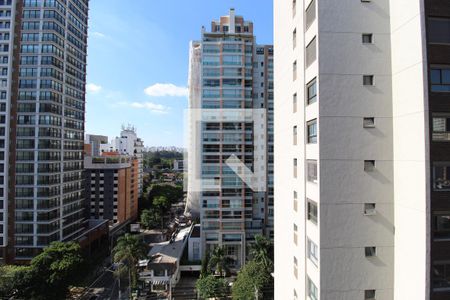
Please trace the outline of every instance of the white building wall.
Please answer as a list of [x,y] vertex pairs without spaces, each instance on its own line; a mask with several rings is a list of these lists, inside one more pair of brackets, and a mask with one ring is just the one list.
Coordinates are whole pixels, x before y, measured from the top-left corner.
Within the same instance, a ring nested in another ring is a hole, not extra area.
[[397,0],[390,1],[393,87],[394,163],[395,227],[396,231],[395,240],[395,299],[409,299],[414,300],[429,299],[430,279],[429,260],[430,254],[429,219],[430,188],[429,159],[428,113],[425,109],[428,105],[428,97],[426,69],[426,51],[423,1],[417,0]]
[[[318,47],[319,75],[319,125],[320,169],[319,174],[320,196],[319,202],[320,212],[320,299],[364,299],[364,291],[376,289],[376,299],[393,299],[393,250],[394,242],[392,144],[392,134],[389,1],[384,0],[368,3],[364,3],[347,0],[341,1],[323,0],[317,1],[318,7],[319,40]],[[376,216],[364,216],[364,203],[376,203],[377,212]],[[375,246],[378,254],[373,258],[366,258],[364,250],[365,246]],[[363,128],[363,117],[375,117],[375,128]],[[364,160],[375,160],[375,170],[371,172],[364,171]],[[373,44],[362,44],[362,33],[373,33]],[[374,75],[374,86],[363,86],[363,75]],[[346,276],[339,276],[344,269]]]
[[[303,69],[302,51],[302,30],[297,30],[297,50],[293,50],[291,34],[295,27],[303,23],[303,17],[301,13],[297,13],[295,18],[292,18],[292,1],[274,0],[274,116],[275,121],[274,130],[275,141],[274,146],[274,152],[275,220],[275,268],[274,272],[275,280],[275,299],[305,299],[305,279],[304,274],[305,258],[304,251],[305,247],[304,242],[300,237],[304,231],[304,203],[299,196],[304,194],[303,175],[301,171],[297,174],[302,178],[293,179],[293,158],[297,154],[299,160],[303,159],[304,150],[303,145],[303,130],[299,130],[298,146],[293,147],[292,127],[296,117],[302,125],[304,116],[300,105],[297,113],[293,116],[293,93],[298,92],[299,104],[303,102],[303,91],[300,84],[293,84],[292,62],[297,59],[300,63],[299,70]],[[294,189],[299,194],[298,209],[294,212]],[[298,244],[294,245],[294,222],[298,227]],[[294,256],[298,259],[297,279],[294,274]],[[299,6],[298,12],[301,12],[302,1],[297,1]],[[297,297],[293,298],[295,289]]]
[[[376,299],[393,299],[394,279],[394,236],[393,141],[390,18],[388,0],[373,1],[369,3],[347,0],[340,1],[328,0],[317,1],[316,19],[308,29],[304,28],[304,11],[312,1],[297,1],[297,15],[292,19],[292,1],[274,1],[275,27],[275,240],[275,289],[276,299],[292,299],[295,288],[298,299],[307,299],[308,290],[305,284],[309,276],[319,290],[318,299],[342,300],[363,299],[365,290],[376,290]],[[318,144],[305,144],[306,122],[318,118]],[[305,85],[317,76],[318,101],[305,107]],[[315,36],[317,43],[317,60],[304,70],[305,48]],[[318,160],[318,184],[306,182],[305,173],[307,159]],[[317,225],[307,220],[305,197],[318,203],[319,221]],[[319,268],[307,258],[306,252],[308,238],[319,246]],[[376,203],[376,216],[364,216],[364,203]],[[374,172],[364,172],[364,160],[375,160],[376,166]],[[363,128],[363,117],[375,117],[375,128]],[[364,249],[369,246],[376,246],[377,257],[366,258]],[[363,86],[363,75],[374,75],[375,86]],[[362,33],[373,33],[373,44],[362,44]],[[292,242],[293,224],[297,224],[298,236],[297,246]],[[298,146],[293,146],[293,125],[298,127]],[[297,92],[297,114],[292,111],[292,95]],[[293,158],[298,160],[298,177],[293,179]],[[298,193],[298,211],[293,211],[293,191]],[[298,261],[298,280],[293,276],[294,254]],[[297,80],[293,81],[293,61],[297,61]],[[294,28],[297,36],[297,47],[293,49],[292,41]]]

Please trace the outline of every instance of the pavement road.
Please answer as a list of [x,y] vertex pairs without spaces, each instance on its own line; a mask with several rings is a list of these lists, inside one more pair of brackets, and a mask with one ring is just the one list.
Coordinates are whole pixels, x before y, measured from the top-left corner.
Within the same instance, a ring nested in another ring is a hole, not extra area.
[[82,297],[82,300],[115,300],[119,299],[118,291],[118,282],[113,273],[109,271],[104,271],[96,280],[94,284],[89,288],[89,292],[86,296]]

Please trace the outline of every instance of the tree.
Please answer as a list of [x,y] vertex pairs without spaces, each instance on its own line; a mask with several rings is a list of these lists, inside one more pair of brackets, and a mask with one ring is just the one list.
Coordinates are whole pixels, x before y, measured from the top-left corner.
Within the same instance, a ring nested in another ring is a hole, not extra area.
[[24,266],[4,265],[6,266],[0,266],[0,299],[8,299],[15,295],[20,291],[25,289],[31,282],[27,280],[25,284],[23,284],[23,279],[27,278],[26,273],[29,271],[30,267]]
[[181,186],[177,186],[169,184],[153,184],[149,193],[149,197],[153,202],[153,199],[159,196],[165,196],[169,202],[171,204],[175,203],[179,201],[183,198],[183,189]]
[[166,196],[161,195],[154,198],[152,202],[153,206],[153,208],[157,210],[161,215],[168,211],[170,209],[171,203]]
[[[52,299],[65,299],[70,285],[75,284],[80,277],[84,261],[79,244],[72,242],[65,243],[61,242],[53,242],[31,261],[30,266],[24,267],[7,267],[10,269],[3,269],[3,275],[7,278],[1,282],[7,285],[2,287],[11,289],[7,294],[11,294],[20,299],[33,299],[37,300]],[[7,282],[11,279],[10,283]]]
[[266,237],[259,234],[255,236],[255,241],[250,247],[250,255],[254,261],[258,263],[263,265],[264,267],[269,273],[273,271],[273,255],[274,257],[273,248],[273,242]]
[[208,251],[204,256],[201,262],[201,266],[200,277],[201,278],[208,276],[210,273],[208,267],[209,262],[210,258]]
[[118,238],[116,247],[113,250],[113,261],[119,266],[116,272],[117,275],[121,277],[126,274],[130,274],[130,283],[132,287],[137,287],[137,266],[139,259],[145,258],[147,253],[147,248],[143,241],[135,236],[129,234],[125,234],[125,235]]
[[153,184],[149,187],[147,187],[144,197],[140,204],[140,208],[146,209],[150,209],[155,207],[154,200],[161,196],[165,197],[167,200],[167,204],[165,212],[169,209],[171,205],[178,202],[183,199],[183,187],[175,185],[164,183],[166,184]]
[[259,296],[261,295],[261,291],[267,286],[271,284],[272,278],[263,265],[253,260],[248,262],[239,272],[236,280],[233,284],[232,289],[232,298],[238,300],[256,299],[255,294]]
[[233,259],[225,255],[225,248],[223,247],[217,246],[213,250],[209,259],[208,268],[210,270],[215,270],[215,272],[221,276],[227,276],[228,273],[229,275],[230,270],[230,266],[234,263]]
[[228,289],[228,284],[225,279],[216,277],[212,275],[208,275],[208,276],[200,278],[196,283],[196,288],[199,294],[200,298],[204,299],[211,298],[215,298],[226,297]]
[[146,209],[141,212],[140,218],[140,222],[143,227],[147,229],[155,228],[156,227],[160,226],[160,224],[161,216],[153,209]]

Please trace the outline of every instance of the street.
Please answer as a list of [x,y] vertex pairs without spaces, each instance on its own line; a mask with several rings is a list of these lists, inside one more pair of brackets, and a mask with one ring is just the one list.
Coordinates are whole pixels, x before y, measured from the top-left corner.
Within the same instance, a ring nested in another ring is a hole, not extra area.
[[[80,299],[84,300],[115,300],[119,299],[119,289],[118,282],[116,278],[112,272],[105,270],[96,280],[93,285],[89,288],[89,292]],[[124,297],[125,295],[121,296]]]

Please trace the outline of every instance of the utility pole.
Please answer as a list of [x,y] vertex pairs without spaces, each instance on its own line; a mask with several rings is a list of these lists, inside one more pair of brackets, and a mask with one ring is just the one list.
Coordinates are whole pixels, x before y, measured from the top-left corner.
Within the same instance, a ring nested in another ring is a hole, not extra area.
[[131,283],[132,285],[131,278],[131,269],[129,266],[128,270],[129,284],[129,299],[132,299],[131,290]]
[[255,300],[259,300],[259,293],[257,288],[255,284],[254,289],[255,287]]
[[120,279],[120,275],[119,274],[117,281],[118,279],[118,283],[119,293],[118,291],[119,300],[123,299],[122,298],[121,291]]
[[172,277],[173,275],[169,277],[169,296],[168,300],[172,300]]

